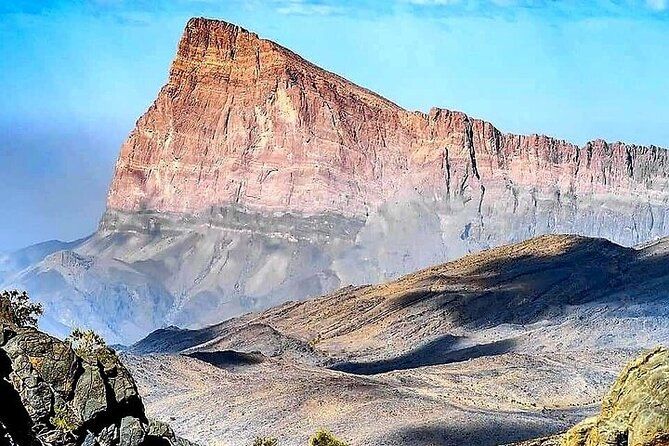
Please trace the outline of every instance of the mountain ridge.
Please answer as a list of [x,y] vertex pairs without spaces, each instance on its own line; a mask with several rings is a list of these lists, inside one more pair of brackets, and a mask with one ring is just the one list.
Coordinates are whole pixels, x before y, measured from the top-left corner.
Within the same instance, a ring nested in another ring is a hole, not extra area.
[[[521,243],[495,248],[422,270],[382,284],[347,287],[316,299],[286,303],[259,313],[248,314],[197,330],[169,329],[156,331],[129,349],[134,353],[166,353],[226,350],[259,351],[269,356],[284,355],[311,363],[337,365],[342,370],[342,361],[383,361],[410,353],[413,349],[427,348],[452,352],[482,345],[494,346],[499,341],[522,341],[536,331],[545,331],[549,325],[558,331],[561,323],[575,317],[601,319],[621,312],[616,305],[619,300],[631,308],[638,308],[638,318],[649,317],[668,296],[664,288],[669,280],[665,272],[669,251],[669,237],[642,249],[625,248],[605,240],[565,235],[544,235]],[[570,339],[594,347],[600,343],[629,347],[625,332],[605,336],[606,329],[601,327],[591,333],[592,339],[579,341],[572,335],[564,336],[563,343]],[[668,337],[669,333],[661,323],[650,322],[645,331],[659,330],[653,336]],[[643,330],[637,329],[637,341],[641,343]],[[666,311],[657,311],[657,318],[667,317]]]
[[[215,205],[238,204],[257,209],[299,212],[312,215],[326,210],[358,217],[385,202],[415,189],[424,194],[467,195],[465,189],[472,189],[471,195],[484,194],[486,185],[498,187],[501,180],[527,186],[528,164],[551,177],[547,184],[535,184],[540,191],[555,183],[567,191],[599,193],[629,189],[633,184],[652,191],[652,181],[665,192],[667,155],[664,149],[593,140],[582,147],[543,135],[517,135],[500,132],[492,124],[456,111],[433,107],[429,113],[411,112],[373,92],[310,63],[288,49],[227,22],[199,18],[188,22],[170,72],[169,80],[121,150],[107,200],[110,210],[200,213]],[[578,176],[581,169],[585,170],[585,181]],[[208,193],[195,192],[203,186]]]
[[473,252],[550,233],[569,233],[605,238],[628,247],[669,235],[669,157],[664,149],[595,141],[582,147],[543,136],[519,136],[500,132],[491,124],[462,113],[434,108],[428,113],[409,111],[312,64],[279,45],[224,22],[196,18],[186,25],[168,81],[121,148],[108,196],[108,206],[94,235],[25,261],[8,255],[2,259],[0,286],[25,289],[48,308],[44,324],[51,333],[65,336],[72,326],[92,326],[114,343],[131,344],[159,327],[170,325],[197,328],[285,302],[326,294],[343,286],[378,283]]

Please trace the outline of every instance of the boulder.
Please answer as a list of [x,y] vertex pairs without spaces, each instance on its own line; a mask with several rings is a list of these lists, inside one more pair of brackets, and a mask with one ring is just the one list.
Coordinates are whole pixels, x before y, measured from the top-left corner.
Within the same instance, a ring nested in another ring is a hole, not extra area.
[[83,372],[77,382],[72,402],[72,406],[77,409],[78,415],[83,422],[88,422],[94,419],[98,415],[105,412],[108,408],[106,386],[104,381],[97,366],[85,363],[83,365]]
[[564,446],[650,446],[669,445],[669,350],[661,347],[643,354],[625,368],[604,400],[600,415],[584,420],[566,433],[562,442]]
[[175,436],[172,428],[161,422],[148,420],[134,380],[114,351],[107,347],[86,351],[73,350],[68,342],[64,342],[33,328],[21,328],[5,324],[0,327],[0,445],[41,446],[121,446],[172,445],[187,446],[193,444]]
[[134,417],[128,416],[121,419],[120,430],[120,439],[119,446],[137,446],[141,445],[146,435],[145,429],[141,421]]

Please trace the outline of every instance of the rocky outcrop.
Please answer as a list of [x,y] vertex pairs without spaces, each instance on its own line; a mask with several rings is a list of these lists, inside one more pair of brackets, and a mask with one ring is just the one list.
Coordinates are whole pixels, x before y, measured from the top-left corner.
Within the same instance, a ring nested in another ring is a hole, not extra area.
[[187,446],[192,444],[176,436],[170,427],[160,422],[147,419],[135,381],[111,348],[103,347],[91,352],[74,350],[70,345],[33,328],[20,328],[5,318],[1,318],[0,326],[0,445],[32,446],[50,445],[121,446],[160,445]]
[[669,446],[669,350],[663,346],[645,352],[626,366],[603,401],[601,413],[581,422],[562,435],[516,443],[517,446]]
[[562,441],[563,446],[602,446],[606,445],[627,446],[660,446],[669,444],[669,351],[665,348],[658,348],[642,355],[627,366],[615,383],[603,402],[601,412],[598,416],[585,420],[567,432]]

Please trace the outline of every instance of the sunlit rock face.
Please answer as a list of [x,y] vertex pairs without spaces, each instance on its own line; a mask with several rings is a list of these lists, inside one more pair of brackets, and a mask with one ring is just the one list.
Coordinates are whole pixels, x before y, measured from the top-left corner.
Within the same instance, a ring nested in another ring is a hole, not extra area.
[[[537,225],[559,224],[566,219],[560,212],[580,204],[578,198],[589,201],[615,194],[622,201],[665,204],[667,184],[667,158],[664,150],[595,141],[581,147],[540,135],[520,136],[501,133],[490,124],[461,113],[434,108],[428,113],[410,112],[377,95],[313,65],[288,50],[231,24],[195,18],[188,23],[167,83],[122,147],[108,201],[108,208],[130,212],[149,210],[163,212],[198,213],[233,203],[262,211],[286,211],[312,215],[327,212],[360,218],[388,203],[418,196],[452,203],[456,208],[470,203],[490,220],[501,213],[526,215],[540,199],[556,203],[551,209],[537,209]],[[613,230],[601,228],[602,233],[615,235]],[[652,229],[642,227],[635,231],[646,233]],[[630,234],[627,242],[634,242],[636,235]]]
[[477,250],[546,233],[566,232],[605,237],[628,247],[669,233],[668,153],[660,148],[594,141],[582,147],[541,135],[521,136],[502,133],[492,125],[459,112],[434,108],[428,113],[408,111],[374,93],[314,65],[282,47],[229,23],[195,18],[188,22],[167,82],[122,147],[108,197],[107,211],[96,234],[68,249],[72,254],[48,252],[29,266],[2,273],[5,284],[23,285],[45,299],[55,332],[72,325],[93,325],[113,339],[128,342],[165,323],[198,326],[290,299],[303,299],[348,284],[376,282]]

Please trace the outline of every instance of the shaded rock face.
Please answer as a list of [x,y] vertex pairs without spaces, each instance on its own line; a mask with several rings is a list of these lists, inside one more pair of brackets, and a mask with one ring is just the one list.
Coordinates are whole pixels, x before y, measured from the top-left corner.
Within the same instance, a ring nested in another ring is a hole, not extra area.
[[193,18],[187,25],[167,82],[121,148],[102,221],[95,235],[59,249],[49,245],[10,255],[0,276],[1,286],[25,288],[46,306],[45,329],[61,335],[74,325],[94,327],[111,342],[130,343],[161,326],[174,325],[196,328],[250,311],[262,310],[282,302],[320,295],[349,284],[376,283],[476,251],[548,233],[568,233],[604,237],[628,247],[669,233],[668,152],[659,148],[593,141],[581,147],[545,136],[503,134],[491,124],[454,111],[433,108],[429,113],[412,112],[309,62],[285,48],[229,23]]
[[586,420],[573,428],[564,436],[562,444],[566,446],[594,446],[605,445],[628,446],[656,446],[669,444],[669,349],[659,348],[644,354],[628,365],[617,380],[604,400],[600,415]]
[[0,328],[4,334],[0,346],[0,445],[85,445],[90,446],[189,445],[187,441],[177,438],[168,426],[146,418],[143,405],[132,377],[111,349],[105,348],[92,355],[79,355],[68,344],[32,328],[18,328],[0,319]]

